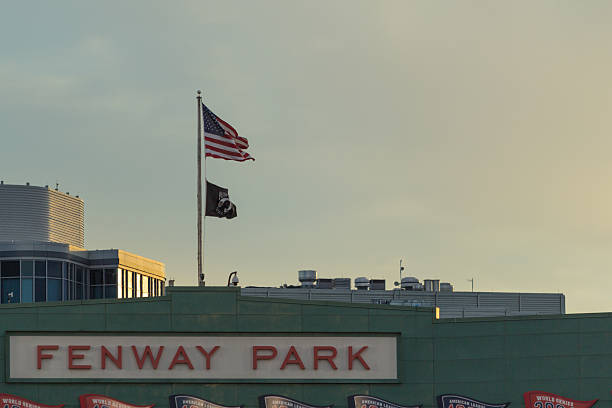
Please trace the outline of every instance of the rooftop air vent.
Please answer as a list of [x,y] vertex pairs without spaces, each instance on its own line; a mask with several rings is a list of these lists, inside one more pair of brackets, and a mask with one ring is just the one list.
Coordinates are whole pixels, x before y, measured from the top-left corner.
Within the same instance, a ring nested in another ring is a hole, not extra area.
[[370,282],[370,281],[368,278],[364,277],[359,277],[355,279],[355,286],[357,290],[368,290]]
[[405,277],[401,279],[401,288],[405,290],[412,290],[410,291],[418,290],[422,290],[423,286],[416,277]]
[[301,270],[299,271],[298,272],[298,279],[300,282],[302,287],[305,288],[313,288],[316,280],[317,280],[317,274],[316,270]]

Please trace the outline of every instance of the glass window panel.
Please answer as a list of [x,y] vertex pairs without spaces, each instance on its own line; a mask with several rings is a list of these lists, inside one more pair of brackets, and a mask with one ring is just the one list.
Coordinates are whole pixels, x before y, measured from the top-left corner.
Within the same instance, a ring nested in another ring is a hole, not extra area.
[[47,292],[47,301],[58,301],[62,300],[62,285],[60,284],[63,282],[59,279],[48,279],[47,284],[48,285]]
[[45,278],[46,276],[46,262],[44,261],[35,261],[35,273],[36,277],[41,277]]
[[35,301],[38,302],[42,302],[46,301],[46,279],[44,278],[36,278],[35,281]]
[[47,262],[47,276],[50,278],[61,278],[62,276],[62,269],[61,262],[57,261],[51,261],[51,260]]
[[68,266],[68,276],[69,280],[74,281],[76,280],[75,269],[75,265],[71,263],[69,263]]
[[129,297],[128,292],[128,278],[129,272],[125,270],[124,269],[122,273],[123,275],[124,286],[123,289],[123,296],[124,298],[128,298]]
[[122,270],[120,269],[118,269],[118,277],[117,281],[118,283],[117,294],[117,298],[122,298],[123,296],[123,277]]
[[83,272],[83,268],[77,265],[76,268],[76,281],[79,283],[83,283],[84,279]]
[[65,279],[63,279],[62,282],[63,288],[62,290],[63,300],[69,300],[69,294],[68,287],[69,281]]
[[142,290],[141,292],[142,284],[142,275],[138,274],[136,274],[136,297],[141,297],[142,295]]
[[133,296],[133,282],[132,277],[133,279],[133,273],[129,271],[126,271],[127,279],[127,296],[125,297],[132,298]]
[[103,288],[105,288],[101,285],[97,285],[99,286],[91,286],[90,289],[90,299],[99,299],[103,298]]
[[89,272],[89,284],[92,285],[101,285],[104,283],[103,280],[103,270],[101,269],[91,269]]
[[105,269],[104,272],[104,284],[107,285],[111,284],[116,285],[117,283],[117,270],[118,269],[115,268],[111,269]]
[[74,299],[79,300],[81,300],[83,297],[83,285],[80,283],[76,283],[75,290],[75,294]]
[[118,290],[117,289],[117,285],[105,285],[105,298],[110,299],[116,299],[117,297]]
[[21,283],[22,287],[21,288],[21,302],[24,303],[29,303],[33,301],[33,279],[31,278],[22,278]]
[[0,268],[2,278],[15,277],[19,277],[20,271],[19,260],[14,260],[16,261],[3,261],[2,260]]
[[20,282],[19,278],[2,278],[1,303],[20,303]]
[[142,296],[144,297],[148,297],[149,295],[149,277],[145,276],[142,276],[143,283],[142,284]]
[[21,264],[21,275],[24,276],[33,276],[33,262],[32,260],[24,261],[22,259]]

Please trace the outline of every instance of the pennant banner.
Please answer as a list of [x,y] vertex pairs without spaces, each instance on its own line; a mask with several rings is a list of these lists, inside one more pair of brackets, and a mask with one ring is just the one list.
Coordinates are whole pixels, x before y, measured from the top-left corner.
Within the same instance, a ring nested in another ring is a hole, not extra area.
[[525,408],[590,408],[599,400],[583,401],[575,400],[567,398],[547,392],[539,391],[530,391],[524,393]]
[[333,407],[333,403],[332,405],[321,406],[311,405],[282,396],[274,395],[265,395],[259,397],[259,404],[260,408],[329,408]]
[[361,395],[355,395],[348,397],[348,407],[351,408],[422,408],[422,405],[401,405],[378,398],[373,396]]
[[80,405],[81,408],[152,408],[155,404],[149,405],[136,405],[123,402],[103,395],[89,394],[84,394],[79,397]]
[[170,408],[242,408],[242,405],[234,407],[222,405],[194,396],[186,395],[171,395],[169,398]]
[[476,400],[471,398],[459,395],[449,394],[438,395],[437,399],[439,408],[505,408],[511,403],[489,403],[481,401]]
[[64,406],[64,404],[58,405],[48,405],[35,402],[29,400],[21,397],[9,394],[0,393],[0,400],[1,404],[0,408],[60,408]]

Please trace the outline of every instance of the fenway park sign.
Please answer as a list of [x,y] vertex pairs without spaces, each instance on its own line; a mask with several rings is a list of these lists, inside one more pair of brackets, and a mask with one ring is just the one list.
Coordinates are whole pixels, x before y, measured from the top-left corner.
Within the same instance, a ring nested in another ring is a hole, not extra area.
[[139,380],[205,381],[242,380],[255,382],[261,380],[330,380],[339,381],[364,380],[397,380],[397,340],[395,335],[373,336],[331,336],[317,335],[257,336],[249,334],[229,336],[124,335],[73,335],[9,334],[9,381],[46,379],[59,380],[93,379],[116,380]]

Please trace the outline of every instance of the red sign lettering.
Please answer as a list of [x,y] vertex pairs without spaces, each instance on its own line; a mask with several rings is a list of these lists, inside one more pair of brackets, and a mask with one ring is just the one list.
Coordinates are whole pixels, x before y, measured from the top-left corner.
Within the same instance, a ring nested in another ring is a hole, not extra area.
[[42,360],[45,359],[52,359],[54,355],[48,354],[43,354],[42,351],[49,350],[58,350],[60,346],[56,345],[38,345],[37,348],[37,369],[41,370],[42,366]]
[[80,360],[84,359],[85,355],[83,354],[75,354],[74,351],[86,350],[90,350],[91,347],[88,345],[68,345],[68,369],[91,369],[91,365],[79,364],[74,364],[74,360]]
[[114,363],[117,368],[122,369],[122,346],[117,346],[117,357],[114,356],[105,346],[101,346],[101,368],[106,370],[106,358],[110,358],[110,360]]
[[187,365],[192,371],[194,368],[186,352],[185,351],[183,345],[179,346],[168,369],[170,370],[173,369],[176,364],[183,364]]
[[[337,349],[332,346],[315,346],[313,351],[314,355],[314,369],[318,371],[319,365],[319,361],[324,360],[328,362],[331,367],[335,370],[337,370],[337,367],[333,360],[337,355]],[[333,354],[329,355],[319,355],[319,351],[329,351]]]
[[204,356],[206,361],[206,369],[209,370],[211,366],[211,360],[210,362],[212,355],[221,347],[219,346],[214,346],[209,353],[204,348],[200,346],[196,346],[196,349],[200,351]]
[[[252,346],[252,366],[255,371],[258,367],[258,360],[270,360],[276,357],[278,353],[276,347],[272,346]],[[260,355],[258,351],[268,351],[272,353],[265,355]]]
[[363,346],[357,353],[353,354],[352,351],[352,346],[348,346],[348,366],[349,370],[352,370],[353,366],[353,361],[355,360],[359,360],[359,361],[366,370],[370,370],[370,368],[363,358],[362,359],[361,353],[368,349],[368,346]]
[[165,346],[159,346],[157,356],[153,359],[151,348],[147,345],[143,354],[142,359],[138,354],[136,346],[132,346],[132,350],[137,362],[139,369],[142,369],[147,358],[150,360],[153,367],[153,369],[157,369],[160,360]]
[[294,364],[299,365],[300,369],[304,370],[306,368],[305,367],[297,351],[294,346],[291,346],[281,366],[281,370],[285,369],[288,364]]

